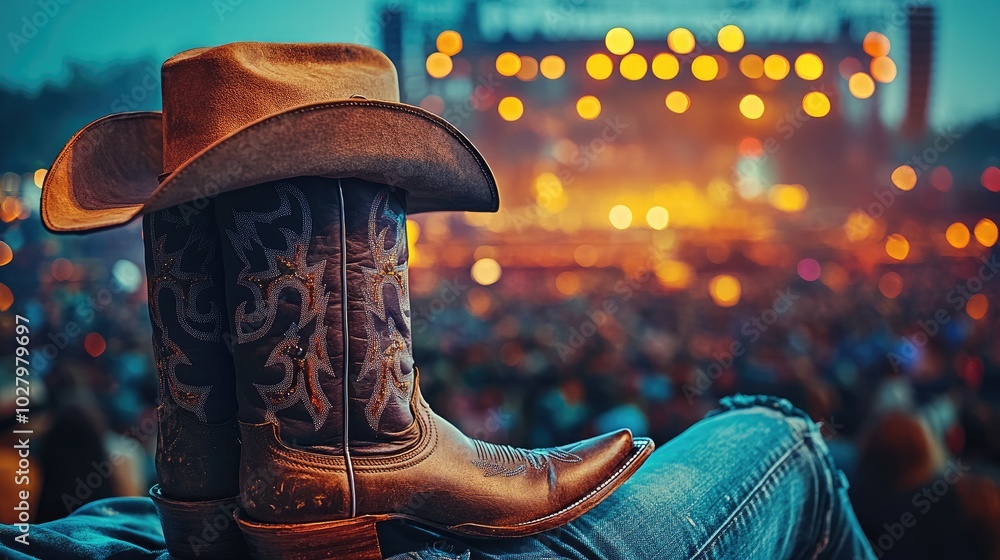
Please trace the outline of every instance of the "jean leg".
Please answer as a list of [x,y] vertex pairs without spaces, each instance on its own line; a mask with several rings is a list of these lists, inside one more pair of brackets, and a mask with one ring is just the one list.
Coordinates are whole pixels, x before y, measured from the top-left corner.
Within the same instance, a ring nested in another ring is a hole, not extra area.
[[579,559],[710,559],[719,558],[764,559],[797,558],[866,559],[874,557],[847,501],[845,480],[834,465],[817,426],[805,415],[780,398],[738,396],[722,400],[720,409],[659,449],[629,481],[592,511],[561,528],[530,537],[515,539],[476,540],[443,538],[452,552],[471,552],[471,558],[516,559],[568,558]]

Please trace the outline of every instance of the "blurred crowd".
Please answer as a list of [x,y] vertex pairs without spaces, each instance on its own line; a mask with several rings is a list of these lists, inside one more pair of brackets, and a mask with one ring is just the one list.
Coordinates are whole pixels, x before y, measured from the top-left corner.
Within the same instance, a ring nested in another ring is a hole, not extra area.
[[[970,311],[970,297],[979,293],[989,302],[1000,302],[1000,276],[969,285],[984,263],[968,256],[892,267],[905,289],[890,298],[877,285],[885,270],[851,270],[836,288],[777,267],[731,272],[742,281],[742,295],[733,307],[718,307],[699,280],[683,291],[666,291],[649,272],[627,275],[615,267],[579,269],[580,287],[572,296],[549,290],[516,289],[519,284],[550,285],[555,272],[544,269],[511,270],[494,286],[478,286],[465,270],[412,269],[414,354],[427,400],[472,437],[533,447],[557,445],[625,426],[662,446],[704,416],[721,397],[739,392],[778,395],[807,411],[816,421],[850,483],[858,517],[881,558],[944,558],[962,552],[977,558],[1000,548],[1000,310],[988,305],[984,315]],[[36,433],[37,522],[61,517],[87,501],[115,495],[143,495],[153,479],[156,388],[144,284],[130,285],[113,275],[106,254],[142,263],[138,240],[115,252],[84,250],[60,281],[50,275],[53,258],[69,250],[41,234],[29,235],[18,256],[41,262],[39,277],[10,280],[18,299],[12,309],[32,318],[35,374],[31,421]],[[2,404],[5,425],[13,427],[13,396],[5,392]],[[13,314],[7,312],[1,330],[10,334]]]

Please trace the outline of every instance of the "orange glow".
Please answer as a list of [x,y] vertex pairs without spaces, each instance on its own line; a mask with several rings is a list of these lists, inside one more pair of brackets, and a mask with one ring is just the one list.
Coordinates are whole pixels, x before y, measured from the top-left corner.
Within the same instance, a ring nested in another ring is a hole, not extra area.
[[665,80],[672,79],[678,75],[679,71],[679,63],[677,59],[673,54],[667,53],[660,53],[653,58],[652,65],[652,72],[658,79]]
[[808,193],[802,185],[792,184],[776,184],[768,192],[768,197],[769,201],[775,208],[784,212],[792,213],[801,212],[806,206],[808,202]]
[[447,55],[440,52],[435,52],[428,56],[425,64],[427,73],[434,78],[442,78],[450,74],[453,68],[453,63],[451,58]]
[[763,147],[761,143],[757,138],[751,137],[745,137],[740,141],[738,149],[740,154],[746,157],[760,157],[763,153]]
[[11,248],[6,242],[0,241],[0,266],[4,266],[10,263],[13,259],[13,252]]
[[589,76],[597,80],[603,80],[609,78],[613,70],[613,62],[610,57],[602,53],[597,53],[590,56],[586,62],[586,69]]
[[447,30],[440,33],[436,40],[436,44],[437,50],[446,55],[453,56],[459,53],[463,47],[463,40],[461,34],[453,30]]
[[743,97],[740,102],[739,107],[742,114],[747,118],[753,120],[759,119],[764,114],[764,104],[760,97],[754,94],[750,94]]
[[755,54],[748,54],[741,59],[739,66],[742,73],[747,77],[753,79],[758,79],[764,75],[764,60],[759,56]]
[[634,45],[634,39],[632,35],[627,29],[621,27],[617,27],[608,31],[605,38],[605,44],[609,52],[618,55],[623,55],[630,52]]
[[891,299],[898,297],[901,293],[903,288],[903,284],[901,276],[898,273],[890,271],[883,274],[879,281],[878,286],[879,290],[884,297]]
[[601,105],[599,100],[595,96],[587,95],[582,97],[577,101],[576,108],[579,115],[586,120],[594,120],[601,114]]
[[915,187],[917,180],[917,176],[915,171],[910,165],[901,165],[894,170],[891,175],[891,180],[894,185],[901,190],[906,191],[910,191]]
[[502,275],[502,271],[501,267],[497,261],[491,258],[483,258],[476,261],[471,268],[470,273],[471,277],[478,283],[485,286],[491,285],[497,282]]
[[670,111],[680,114],[686,112],[689,108],[691,103],[690,98],[688,95],[680,91],[670,91],[665,98],[665,104]]
[[871,76],[862,72],[859,72],[852,75],[849,79],[849,90],[857,99],[866,99],[872,96],[875,90],[875,84]]
[[579,245],[574,251],[574,259],[581,267],[590,267],[596,264],[598,255],[593,246],[589,245]]
[[84,340],[84,347],[86,352],[92,357],[96,358],[103,354],[106,349],[106,343],[104,338],[98,333],[92,332],[87,334]]
[[568,296],[574,295],[579,291],[581,283],[579,276],[573,272],[569,271],[565,271],[557,275],[555,282],[557,290],[562,294]]
[[771,54],[764,61],[764,74],[769,78],[773,80],[780,80],[785,78],[788,74],[790,70],[790,64],[786,58],[777,54]]
[[863,41],[863,49],[866,54],[873,57],[887,56],[890,50],[890,42],[884,35],[876,31],[872,31],[867,34]]
[[988,301],[985,295],[981,294],[976,294],[969,299],[966,305],[966,312],[973,320],[979,320],[985,317],[989,307]]
[[844,229],[849,240],[853,242],[864,240],[870,238],[875,232],[876,221],[864,211],[854,211],[849,215],[845,224]]
[[511,96],[502,98],[498,104],[498,113],[505,121],[516,121],[522,117],[524,110],[523,103],[519,98]]
[[566,65],[564,60],[560,57],[555,55],[550,55],[543,58],[540,63],[540,72],[545,78],[553,80],[560,78],[565,72]]
[[821,58],[817,55],[813,53],[804,53],[796,58],[794,65],[796,74],[802,79],[810,81],[815,80],[822,76],[824,70],[824,66]]
[[510,77],[517,74],[521,67],[521,58],[511,52],[504,52],[497,56],[495,66],[498,73],[504,76]]
[[870,71],[873,78],[877,81],[883,83],[889,83],[893,81],[897,74],[897,69],[893,60],[887,57],[880,57],[872,59],[870,66]]
[[970,232],[967,226],[959,222],[954,222],[946,230],[945,235],[946,239],[951,246],[959,249],[967,247],[971,238]]
[[14,296],[12,292],[9,287],[2,283],[0,283],[0,311],[7,311],[12,305],[14,301]]
[[531,81],[537,78],[539,66],[537,61],[533,57],[527,56],[521,56],[521,65],[519,70],[516,75],[519,80],[526,81]]
[[644,57],[637,53],[631,53],[624,56],[620,62],[619,70],[622,76],[629,80],[634,81],[641,79],[647,74],[647,63]]
[[802,104],[803,110],[809,115],[815,118],[820,118],[827,115],[830,111],[831,105],[829,98],[823,93],[816,91],[807,94],[803,97]]
[[677,28],[668,33],[667,42],[669,48],[674,52],[678,54],[688,54],[694,50],[696,43],[695,38],[691,31],[685,28]]
[[719,72],[719,66],[717,61],[714,57],[707,55],[700,55],[694,59],[691,65],[692,75],[699,80],[704,81],[710,81],[716,78]]
[[720,47],[723,51],[731,53],[737,52],[743,48],[745,41],[744,33],[738,26],[730,24],[722,27],[718,33],[717,39]]
[[47,170],[43,168],[35,171],[33,177],[33,181],[36,187],[42,188],[44,180],[47,174]]
[[892,258],[900,261],[905,260],[909,253],[910,249],[910,245],[907,239],[900,234],[892,234],[888,236],[885,247],[886,253]]
[[741,287],[740,283],[735,277],[726,274],[722,274],[711,279],[709,286],[710,294],[715,304],[721,307],[731,307],[735,305],[739,302],[741,294]]
[[998,227],[995,222],[988,218],[982,218],[974,227],[974,235],[977,241],[982,245],[986,247],[992,247],[998,242]]
[[655,273],[662,286],[667,289],[680,290],[687,288],[693,278],[694,274],[690,266],[681,261],[669,260],[658,265],[655,270]]

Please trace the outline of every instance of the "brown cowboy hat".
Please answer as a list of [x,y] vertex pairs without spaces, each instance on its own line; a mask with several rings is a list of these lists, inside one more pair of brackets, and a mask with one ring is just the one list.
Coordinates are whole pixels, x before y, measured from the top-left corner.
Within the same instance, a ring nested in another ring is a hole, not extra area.
[[361,45],[236,43],[217,47],[192,49],[171,57],[162,66],[163,111],[114,114],[97,120],[74,135],[52,164],[43,186],[41,212],[46,228],[54,232],[77,232],[121,225],[144,213],[184,203],[196,204],[206,197],[260,183],[299,176],[354,177],[403,189],[408,213],[442,210],[497,211],[499,202],[495,178],[481,154],[464,135],[444,119],[421,108],[400,103],[396,70],[383,53]]

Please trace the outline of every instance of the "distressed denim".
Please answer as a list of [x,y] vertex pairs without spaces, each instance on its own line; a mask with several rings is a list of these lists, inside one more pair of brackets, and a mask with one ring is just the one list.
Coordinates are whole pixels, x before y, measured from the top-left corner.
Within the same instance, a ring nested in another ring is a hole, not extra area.
[[719,409],[656,451],[643,467],[623,486],[594,509],[564,527],[527,538],[484,540],[458,539],[406,524],[388,524],[379,531],[384,552],[393,560],[412,559],[679,559],[871,559],[876,558],[858,523],[847,496],[847,479],[834,465],[820,431],[808,416],[783,398],[738,396],[722,400]]

